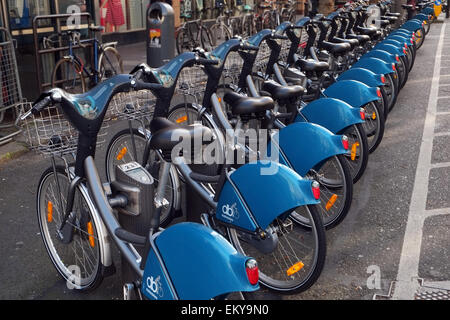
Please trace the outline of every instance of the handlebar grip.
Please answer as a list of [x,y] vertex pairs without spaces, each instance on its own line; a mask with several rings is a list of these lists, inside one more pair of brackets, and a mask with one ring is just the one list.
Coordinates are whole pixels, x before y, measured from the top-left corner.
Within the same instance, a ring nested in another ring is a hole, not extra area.
[[134,79],[139,80],[141,80],[143,75],[144,75],[144,70],[141,69],[137,70],[134,74]]
[[271,39],[288,40],[290,38],[286,37],[288,36],[275,34],[271,36]]
[[154,83],[148,83],[134,79],[134,80],[131,81],[131,86],[136,90],[157,90],[162,88],[164,87],[160,84]]
[[219,61],[211,59],[202,58],[198,58],[195,63],[197,64],[206,65],[218,65],[219,63]]
[[246,50],[257,51],[259,50],[259,47],[258,46],[248,45],[241,45],[240,49],[242,50]]
[[34,116],[35,115],[41,112],[43,109],[51,104],[52,100],[51,96],[47,96],[41,100],[33,105],[31,112]]

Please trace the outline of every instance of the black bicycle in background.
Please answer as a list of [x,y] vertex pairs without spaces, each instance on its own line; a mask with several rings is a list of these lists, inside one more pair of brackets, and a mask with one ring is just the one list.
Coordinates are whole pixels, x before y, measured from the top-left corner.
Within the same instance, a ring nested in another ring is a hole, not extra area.
[[[69,30],[64,32],[53,34],[51,36],[43,38],[43,48],[48,49],[67,43],[68,49],[68,54],[63,57],[58,61],[53,69],[51,83],[51,87],[58,87],[70,93],[82,93],[104,80],[123,73],[123,61],[116,47],[117,42],[102,43],[95,37],[92,39],[81,39],[81,34],[79,30]],[[86,65],[86,63],[81,56],[76,54],[74,50],[78,47],[86,49],[90,43],[93,47],[93,64],[89,69]],[[88,28],[96,34],[104,29],[102,26],[92,26]]]

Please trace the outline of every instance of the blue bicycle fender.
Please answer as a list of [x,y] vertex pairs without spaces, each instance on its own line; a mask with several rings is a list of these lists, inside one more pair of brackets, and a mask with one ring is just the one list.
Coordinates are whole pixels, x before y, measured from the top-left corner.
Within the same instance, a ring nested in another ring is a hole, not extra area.
[[370,87],[361,82],[353,80],[344,80],[342,81],[336,82],[327,88],[323,93],[326,97],[338,99],[343,101],[356,108],[360,108],[370,102],[379,100],[378,93],[379,88]]
[[[374,47],[375,50],[383,50],[388,52],[392,54],[395,54],[399,56],[405,56],[404,48],[405,47],[400,44],[400,47],[394,45],[390,43],[381,42]],[[389,40],[392,41],[394,40]]]
[[372,50],[363,55],[363,57],[374,57],[382,60],[388,63],[396,63],[398,62],[395,55],[383,50],[381,50],[375,49],[377,50]]
[[389,36],[385,38],[387,39],[391,39],[399,41],[404,42],[409,46],[414,46],[413,43],[412,37],[410,36],[404,36],[400,34],[394,34]]
[[[417,14],[412,18],[415,19],[423,21],[427,21],[428,23],[429,18],[428,14],[424,13],[418,13],[420,14]],[[432,10],[433,12],[435,11],[433,10]]]
[[348,80],[355,80],[363,83],[371,87],[378,87],[384,85],[384,84],[381,79],[382,75],[380,74],[376,74],[369,70],[362,68],[352,68],[342,73],[337,79],[337,81]]
[[[159,233],[155,240],[155,244],[166,268],[179,299],[186,300],[206,300],[227,293],[239,291],[254,291],[258,289],[258,285],[254,286],[250,284],[246,274],[245,263],[249,258],[238,253],[227,240],[215,231],[198,223],[185,222],[174,225]],[[174,298],[167,284],[167,279],[163,278],[163,274],[153,249],[148,256],[144,272],[142,291],[149,299],[168,300]],[[155,290],[155,283],[159,276],[161,290]]]
[[365,122],[361,119],[360,110],[361,109],[353,107],[344,101],[332,98],[321,98],[313,101],[300,110],[301,115],[297,116],[295,122],[302,122],[306,121],[320,125],[335,134],[352,125]]
[[384,61],[380,59],[371,57],[365,57],[367,58],[362,58],[352,65],[351,69],[356,68],[362,68],[367,69],[377,74],[382,74],[384,75],[390,73],[394,73],[394,71],[391,64],[388,64]]
[[[297,173],[285,165],[272,161],[263,160],[244,165],[233,172],[223,186],[219,199],[216,214],[217,219],[247,230],[255,231],[257,227],[265,230],[273,220],[283,214],[289,213],[294,209],[300,206],[320,203],[314,197],[312,191],[312,181],[308,179],[304,179]],[[245,219],[252,219],[253,227],[249,228],[248,223]]]
[[344,154],[348,151],[343,147],[342,136],[333,134],[331,131],[317,124],[305,122],[297,122],[289,125],[282,129],[271,138],[276,142],[270,142],[267,150],[271,150],[272,145],[277,145],[281,150],[279,157],[283,157],[288,166],[295,170],[301,176],[305,176],[310,169],[314,168],[330,157],[340,154]]
[[405,22],[400,28],[415,32],[418,30],[422,29],[422,23],[418,22],[420,21],[414,21],[410,20],[406,22]]
[[421,14],[430,15],[434,15],[434,8],[428,7],[426,8],[424,8],[421,12]]
[[413,33],[415,32],[404,29],[398,29],[394,31],[389,35],[398,35],[405,36],[411,38],[415,34]]

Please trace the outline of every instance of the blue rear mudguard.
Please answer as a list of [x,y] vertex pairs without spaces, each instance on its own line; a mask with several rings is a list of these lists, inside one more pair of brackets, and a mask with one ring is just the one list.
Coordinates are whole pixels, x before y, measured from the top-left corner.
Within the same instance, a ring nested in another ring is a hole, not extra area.
[[404,56],[406,55],[404,51],[405,49],[403,45],[398,43],[396,43],[398,46],[395,45],[390,42],[395,40],[390,40],[386,42],[382,42],[378,44],[373,48],[376,50],[383,50],[392,54],[395,54],[399,56]]
[[279,152],[278,156],[280,160],[279,162],[288,166],[296,171],[300,176],[304,176],[313,168],[318,171],[322,163],[327,159],[333,156],[348,153],[344,147],[342,141],[342,136],[333,134],[331,131],[317,124],[305,122],[295,122],[283,128],[274,135],[272,137],[267,150],[272,150],[272,144]]
[[353,107],[358,108],[362,107],[368,103],[374,101],[378,101],[379,98],[378,93],[379,89],[374,87],[370,87],[363,83],[358,81],[352,80],[343,80],[334,83],[327,88],[323,93],[324,96],[341,100],[347,103]]
[[144,272],[141,291],[148,298],[154,300],[172,300],[177,298],[184,300],[207,300],[223,294],[239,291],[253,291],[260,289],[258,285],[251,285],[247,277],[245,263],[249,258],[238,253],[226,239],[213,230],[197,223],[183,222],[174,225],[154,235],[153,240],[169,277],[167,277],[160,264],[154,249],[152,248],[147,257]]
[[363,55],[362,57],[372,57],[380,59],[388,63],[396,63],[398,62],[396,56],[397,55],[395,55],[383,50],[375,49],[376,50],[372,50]]
[[321,98],[311,102],[300,110],[300,114],[295,119],[296,122],[305,122],[305,121],[317,124],[327,129],[333,133],[337,134],[346,128],[352,125],[365,122],[361,119],[360,108],[355,108],[342,100],[331,98]]
[[426,14],[426,13],[422,11],[421,13],[415,15],[412,19],[416,19],[422,21],[426,21],[428,23],[429,18],[429,14],[434,14],[434,10],[430,8],[432,12],[433,13]]
[[428,15],[434,15],[435,11],[434,13],[434,8],[429,7],[425,7],[427,8],[422,9],[420,14],[417,15],[423,14]]
[[352,68],[348,70],[339,75],[339,76],[336,81],[349,80],[355,80],[363,83],[370,87],[378,87],[384,85],[384,84],[381,79],[382,75],[381,74],[377,74],[367,69],[361,68]]
[[317,204],[320,202],[315,199],[312,190],[312,180],[302,178],[300,175],[290,168],[282,164],[272,161],[263,160],[244,165],[230,174],[221,191],[215,215],[216,219],[232,225],[238,228],[250,231],[265,230],[274,219],[285,214],[290,214],[296,207],[307,205]]
[[416,20],[410,20],[404,23],[404,24],[400,26],[400,29],[404,29],[410,31],[415,32],[421,29],[422,29],[422,24],[420,21]]
[[377,74],[381,74],[386,75],[384,74],[394,73],[394,70],[392,69],[392,65],[387,63],[384,61],[380,59],[372,57],[364,57],[366,58],[362,58],[352,65],[351,69],[356,68],[362,68],[367,69]]
[[412,38],[412,36],[408,36],[399,34],[390,34],[390,35],[385,38],[387,39],[391,39],[396,40],[401,42],[405,42],[408,46],[414,46]]

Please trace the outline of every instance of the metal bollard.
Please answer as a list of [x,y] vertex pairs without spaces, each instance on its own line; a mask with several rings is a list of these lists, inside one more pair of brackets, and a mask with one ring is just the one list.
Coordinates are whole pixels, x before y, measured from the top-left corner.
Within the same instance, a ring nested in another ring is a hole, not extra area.
[[161,2],[155,2],[148,7],[146,16],[147,18],[147,64],[152,67],[159,67],[163,65],[165,61],[172,59],[175,55],[175,38],[174,15],[174,10],[169,4]]

